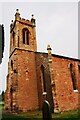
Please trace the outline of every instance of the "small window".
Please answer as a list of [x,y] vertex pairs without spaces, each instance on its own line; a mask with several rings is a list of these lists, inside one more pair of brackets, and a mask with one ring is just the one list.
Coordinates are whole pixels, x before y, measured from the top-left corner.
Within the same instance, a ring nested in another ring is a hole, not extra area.
[[29,32],[25,27],[23,30],[23,44],[25,44],[29,45]]
[[26,80],[29,80],[29,72],[27,68],[26,71]]
[[72,78],[73,88],[75,90],[77,90],[75,77],[75,74],[73,70],[73,66],[71,62],[70,67],[70,73]]

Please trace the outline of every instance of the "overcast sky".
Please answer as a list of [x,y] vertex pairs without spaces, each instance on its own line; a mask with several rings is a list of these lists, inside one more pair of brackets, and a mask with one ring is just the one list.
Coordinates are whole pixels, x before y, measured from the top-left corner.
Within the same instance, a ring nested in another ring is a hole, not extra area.
[[4,24],[5,34],[5,46],[4,57],[1,65],[0,66],[0,71],[2,71],[2,74],[0,74],[0,80],[4,83],[0,82],[0,88],[2,85],[3,89],[2,87],[3,91],[6,87],[5,82],[6,84],[6,78],[8,66],[7,66],[9,55],[9,48],[10,42],[9,35],[9,27],[12,19],[13,20],[14,20],[14,16],[17,8],[18,8],[20,12],[20,16],[23,18],[31,20],[31,15],[34,14],[36,20],[36,24],[37,40],[38,51],[45,52],[47,52],[47,45],[50,44],[52,48],[52,53],[55,54],[69,57],[74,58],[78,58],[78,3],[76,2],[19,2],[13,3],[5,2],[0,4],[0,23],[2,23]]

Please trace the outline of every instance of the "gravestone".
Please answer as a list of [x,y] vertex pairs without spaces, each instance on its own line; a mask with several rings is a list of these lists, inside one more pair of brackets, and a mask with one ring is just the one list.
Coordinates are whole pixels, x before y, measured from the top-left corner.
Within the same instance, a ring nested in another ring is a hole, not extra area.
[[43,120],[52,120],[52,115],[51,108],[49,103],[46,99],[46,93],[43,93],[44,101],[42,107],[42,114]]

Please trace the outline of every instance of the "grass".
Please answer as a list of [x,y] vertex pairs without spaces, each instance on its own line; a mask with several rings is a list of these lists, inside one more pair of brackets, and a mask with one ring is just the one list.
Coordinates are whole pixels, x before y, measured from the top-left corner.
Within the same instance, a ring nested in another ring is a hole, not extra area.
[[[4,103],[5,102],[0,102],[0,110],[1,112],[3,109],[3,113],[2,115],[0,111],[0,117],[1,118],[2,116],[2,119],[0,120],[16,120],[14,119],[19,120],[27,120],[25,119],[30,120],[36,120],[34,119],[38,120],[42,120],[42,112],[40,111],[29,111],[25,113],[21,113],[17,114],[8,113],[4,112],[4,106],[3,107]],[[63,112],[56,114],[52,114],[52,116],[53,120],[57,119],[58,120],[60,119],[61,120],[65,119],[63,120],[67,119],[68,120],[80,120],[80,115],[77,113],[80,113],[80,110],[74,110],[76,111],[71,111]]]
[[78,119],[79,118],[80,120],[80,117],[78,113],[78,110],[74,110],[76,111],[70,111],[64,112],[57,114],[53,114],[53,118],[60,118],[73,119]]
[[[26,113],[15,114],[3,113],[2,116],[3,119],[1,120],[16,120],[14,119],[19,120],[27,120],[25,119],[29,120],[27,119],[32,120],[36,120],[34,119],[39,120],[39,119],[42,120],[42,112],[40,111],[30,111]],[[63,112],[58,114],[52,114],[52,116],[53,120],[55,119],[60,120],[58,119],[63,120],[63,119],[66,120],[64,119],[71,120],[80,120],[80,115],[78,115],[78,110],[74,111]]]

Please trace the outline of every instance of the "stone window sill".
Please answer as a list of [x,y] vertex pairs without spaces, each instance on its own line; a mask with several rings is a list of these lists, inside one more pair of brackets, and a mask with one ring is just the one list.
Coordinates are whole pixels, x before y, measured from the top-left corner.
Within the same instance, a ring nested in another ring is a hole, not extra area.
[[74,90],[75,93],[79,91],[78,90]]

